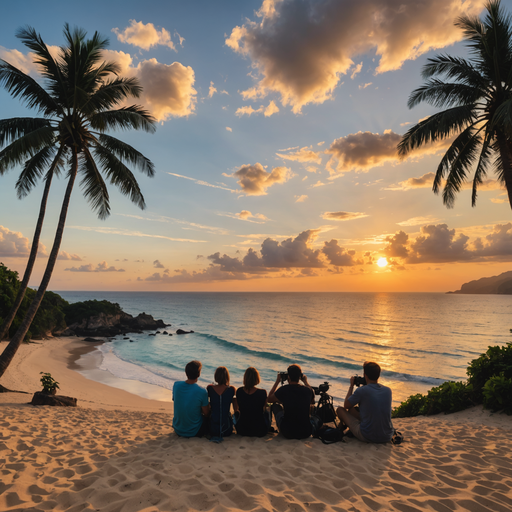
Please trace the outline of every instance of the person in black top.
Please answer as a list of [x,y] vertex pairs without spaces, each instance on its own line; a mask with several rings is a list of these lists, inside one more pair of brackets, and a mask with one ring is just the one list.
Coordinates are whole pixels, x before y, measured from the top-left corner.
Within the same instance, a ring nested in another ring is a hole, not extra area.
[[[274,413],[277,425],[281,434],[288,439],[303,439],[309,437],[312,433],[312,426],[310,422],[310,406],[315,403],[314,392],[308,382],[306,375],[303,374],[299,365],[292,365],[288,367],[288,384],[277,389],[281,381],[281,375],[278,373],[277,379],[269,395],[268,402],[273,403],[272,410]],[[299,384],[301,380],[303,385]]]
[[256,388],[256,385],[260,383],[260,377],[257,369],[253,367],[249,367],[245,372],[243,380],[244,386],[240,388],[236,391],[236,397],[239,409],[239,416],[235,425],[237,434],[245,436],[262,437],[267,434],[269,425],[264,413],[264,409],[267,402],[267,392],[263,389]]
[[231,435],[233,431],[233,424],[230,410],[232,404],[235,411],[238,409],[237,405],[237,401],[235,397],[236,389],[234,386],[230,386],[229,370],[225,367],[221,366],[216,369],[214,377],[217,384],[207,385],[207,390],[211,408],[210,425],[210,433],[212,437],[222,438]]

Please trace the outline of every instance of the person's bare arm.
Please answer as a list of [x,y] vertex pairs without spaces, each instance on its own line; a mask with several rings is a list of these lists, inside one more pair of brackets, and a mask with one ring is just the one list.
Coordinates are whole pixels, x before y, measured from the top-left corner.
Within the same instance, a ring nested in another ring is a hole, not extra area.
[[240,411],[239,410],[239,408],[236,396],[236,388],[233,387],[235,386],[231,386],[234,390],[234,396],[232,400],[232,403],[234,412]]
[[348,399],[352,396],[353,392],[354,384],[354,377],[351,377],[350,382],[350,386],[346,396],[344,404],[344,408],[347,410],[348,410],[355,406],[353,406]]
[[307,387],[311,390],[312,394],[311,405],[314,405],[315,403],[315,394],[313,389],[310,385],[308,381],[307,377],[304,373],[303,375],[302,373],[301,380],[306,388]]
[[210,411],[211,411],[210,405],[206,405],[208,406],[202,406],[202,412],[204,416],[208,417],[210,415]]
[[277,377],[277,378],[271,390],[267,399],[268,403],[274,403],[279,401],[275,395],[275,392],[277,389],[281,380],[281,376],[278,372]]

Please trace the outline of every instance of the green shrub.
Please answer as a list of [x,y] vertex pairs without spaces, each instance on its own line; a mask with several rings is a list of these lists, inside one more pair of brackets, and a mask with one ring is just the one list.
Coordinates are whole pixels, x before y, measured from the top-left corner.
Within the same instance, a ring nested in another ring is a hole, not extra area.
[[507,414],[512,414],[512,378],[507,378],[503,372],[501,374],[492,376],[485,384],[483,388],[483,401],[484,407],[493,411],[498,411],[502,410]]
[[119,304],[110,302],[106,300],[90,300],[88,301],[78,302],[71,304],[67,304],[63,309],[67,325],[71,325],[80,322],[84,319],[104,313],[108,315],[114,315],[122,313],[122,310]]
[[468,383],[473,387],[474,399],[477,403],[483,403],[483,391],[484,387],[490,378],[503,373],[506,378],[512,378],[512,342],[504,346],[490,346],[486,352],[471,362],[467,370],[468,379]]
[[474,405],[471,399],[471,389],[465,382],[457,382],[447,381],[437,387],[433,387],[426,395],[419,394],[411,396],[398,407],[394,409],[392,416],[396,418],[401,417],[408,417],[420,415],[428,415],[440,413],[451,413],[460,411]]
[[421,394],[415,394],[417,395],[412,395],[406,400],[393,410],[392,415],[393,418],[397,418],[417,416],[417,415],[424,414],[423,412],[426,402],[426,396]]

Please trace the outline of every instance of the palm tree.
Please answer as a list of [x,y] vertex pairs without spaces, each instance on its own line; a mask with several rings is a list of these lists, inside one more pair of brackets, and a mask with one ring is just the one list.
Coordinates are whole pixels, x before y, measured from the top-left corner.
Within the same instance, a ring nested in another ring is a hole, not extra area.
[[17,36],[36,56],[36,62],[47,85],[47,91],[35,80],[7,62],[0,60],[0,82],[13,97],[20,97],[29,107],[37,109],[42,118],[18,118],[4,121],[1,125],[0,142],[9,144],[0,153],[0,173],[25,161],[25,167],[17,184],[18,194],[28,193],[42,174],[46,164],[51,161],[46,177],[46,182],[62,165],[67,164],[67,184],[53,245],[41,283],[22,323],[0,357],[0,377],[2,376],[23,340],[38,309],[51,277],[58,256],[71,195],[77,174],[81,179],[80,184],[86,198],[102,220],[110,214],[109,194],[102,174],[141,209],[145,207],[144,199],[134,175],[124,163],[131,164],[150,177],[154,175],[154,167],[151,161],[129,145],[105,133],[109,129],[142,129],[148,132],[155,131],[155,120],[146,110],[136,105],[112,109],[127,98],[140,96],[141,88],[136,79],[118,77],[119,68],[115,63],[102,61],[101,51],[108,46],[108,39],[101,38],[97,31],[91,39],[86,39],[86,32],[78,28],[72,29],[66,24],[64,28],[65,46],[61,46],[57,56],[53,57],[40,36],[30,27],[19,30]]
[[[59,150],[52,162],[44,180],[45,184],[35,231],[27,264],[24,275],[19,287],[13,304],[8,314],[0,328],[0,341],[7,337],[12,323],[23,300],[26,292],[36,258],[39,246],[39,242],[45,215],[47,202],[52,180],[54,173],[58,172],[62,157],[62,150]],[[18,196],[21,199],[28,194],[27,186],[24,186],[32,168],[36,166],[42,171],[42,167],[46,166],[48,162],[48,155],[52,154],[52,148],[45,147],[43,150],[28,160],[25,164],[24,169],[16,185]],[[3,124],[12,120],[4,120],[0,122],[0,138],[4,133],[3,128]]]
[[[442,202],[449,208],[453,207],[456,195],[473,169],[472,206],[476,205],[477,189],[490,170],[494,171],[499,182],[506,187],[512,208],[512,19],[501,9],[500,0],[489,0],[486,5],[486,14],[483,20],[477,17],[461,16],[454,24],[462,29],[470,54],[470,60],[446,55],[439,55],[428,60],[422,71],[422,77],[427,81],[424,85],[412,92],[408,102],[409,109],[424,101],[438,108],[447,108],[419,122],[404,135],[398,146],[399,155],[403,157],[422,145],[453,137],[451,144],[438,166],[432,189],[437,194],[446,175]],[[441,80],[440,75],[451,81]]]

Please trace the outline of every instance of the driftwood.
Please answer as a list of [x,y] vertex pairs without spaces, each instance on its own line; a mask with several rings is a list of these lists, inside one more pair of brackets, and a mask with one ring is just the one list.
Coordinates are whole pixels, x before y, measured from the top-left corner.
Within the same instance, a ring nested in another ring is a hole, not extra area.
[[35,392],[30,403],[33,405],[64,406],[75,407],[77,406],[77,399],[75,398],[59,395],[52,395],[42,392]]

